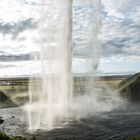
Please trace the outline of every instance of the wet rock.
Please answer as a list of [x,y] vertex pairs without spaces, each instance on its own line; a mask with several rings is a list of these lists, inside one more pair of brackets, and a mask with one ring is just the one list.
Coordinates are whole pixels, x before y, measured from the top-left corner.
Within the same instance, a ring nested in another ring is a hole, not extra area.
[[135,74],[127,78],[120,83],[118,88],[120,93],[121,93],[122,96],[127,98],[128,99],[133,102],[140,102],[140,73],[136,73],[138,74]]
[[1,125],[4,121],[4,120],[0,118],[0,123]]

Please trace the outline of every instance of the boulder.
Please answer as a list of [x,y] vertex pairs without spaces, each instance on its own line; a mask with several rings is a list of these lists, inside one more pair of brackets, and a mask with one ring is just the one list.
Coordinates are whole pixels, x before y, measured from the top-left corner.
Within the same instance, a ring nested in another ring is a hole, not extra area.
[[121,82],[118,87],[119,91],[121,94],[123,96],[127,98],[131,101],[136,102],[140,102],[140,73],[137,73],[135,74],[131,76],[130,76]]

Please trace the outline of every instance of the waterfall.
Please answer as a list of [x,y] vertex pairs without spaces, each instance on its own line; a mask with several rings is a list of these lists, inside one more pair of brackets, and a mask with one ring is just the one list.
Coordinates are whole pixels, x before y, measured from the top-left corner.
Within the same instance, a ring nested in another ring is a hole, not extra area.
[[62,116],[65,117],[66,115],[72,99],[72,74],[71,70],[72,58],[72,6],[72,0],[43,0],[42,3],[41,17],[39,26],[40,36],[40,54],[41,70],[41,74],[40,85],[38,80],[34,78],[30,80],[30,89],[29,91],[30,107],[28,110],[29,125],[30,129],[53,129],[56,117]]
[[[82,37],[84,41],[84,46],[88,51],[85,58],[89,68],[86,74],[86,78],[81,78],[80,82],[84,82],[86,83],[83,87],[84,95],[77,96],[73,91],[73,84],[72,63],[72,58],[74,57],[72,54],[72,41],[74,29],[72,27],[72,12],[72,0],[43,0],[41,8],[41,16],[39,24],[40,48],[40,54],[41,74],[39,79],[35,77],[30,79],[29,92],[29,103],[27,109],[28,118],[29,122],[29,129],[51,129],[55,128],[58,122],[64,122],[67,117],[75,117],[87,114],[93,110],[93,106],[97,107],[97,98],[94,89],[94,82],[95,70],[98,64],[100,45],[99,41],[97,36],[99,31],[100,25],[100,0],[81,0],[80,4],[84,7],[82,11],[86,10],[89,12],[81,13],[83,22],[87,22],[84,28],[83,36]],[[91,18],[85,18],[89,16]],[[82,41],[78,44],[80,45]]]

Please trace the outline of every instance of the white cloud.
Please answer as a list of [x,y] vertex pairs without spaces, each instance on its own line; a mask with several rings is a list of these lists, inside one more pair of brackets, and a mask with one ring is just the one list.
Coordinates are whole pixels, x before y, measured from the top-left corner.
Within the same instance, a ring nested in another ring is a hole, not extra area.
[[116,57],[116,60],[113,61],[117,61],[118,57],[117,58],[118,55],[126,59],[126,57],[129,61],[130,56],[132,60],[132,58],[136,58],[134,56],[139,55],[140,53],[140,37],[139,39],[140,33],[140,25],[138,24],[139,22],[140,12],[139,7],[140,9],[140,1],[126,0],[103,0],[104,10],[104,12],[106,12],[105,16],[103,18],[103,22],[102,31],[100,36],[103,46],[102,50],[104,57],[113,57],[111,56]]
[[119,18],[123,18],[127,16],[127,17],[131,17],[132,13],[137,12],[137,8],[138,10],[140,6],[140,1],[138,0],[102,0],[102,2],[105,8],[106,13],[107,11],[108,16],[114,16]]
[[30,54],[30,53],[38,51],[39,49],[37,42],[37,38],[39,38],[38,32],[37,28],[38,20],[40,17],[41,6],[36,3],[38,1],[24,0],[1,0],[0,9],[0,46],[1,56],[3,55],[14,55]]
[[1,0],[0,9],[1,10],[0,15],[0,21],[9,22],[15,22],[19,20],[20,19],[34,18],[39,18],[39,12],[41,8],[39,8],[39,6],[30,5],[25,3],[24,0]]
[[[140,37],[139,39],[140,33],[140,0],[102,0],[102,19],[103,25],[101,30],[100,39],[102,43],[102,53],[103,61],[110,62],[115,62],[140,61]],[[39,32],[37,27],[33,28],[34,29],[27,28],[24,30],[19,30],[18,34],[13,39],[13,35],[16,32],[20,22],[25,21],[32,18],[33,23],[38,21],[40,17],[41,5],[40,0],[1,0],[0,9],[0,24],[2,25],[3,29],[0,29],[0,54],[4,53],[5,54],[16,55],[25,54],[29,54],[33,52],[39,51]],[[88,53],[89,50],[86,49],[89,40],[89,36],[93,34],[90,33],[92,26],[95,21],[95,12],[93,12],[91,8],[96,9],[93,7],[88,2],[93,0],[74,0],[74,6],[74,28],[74,54],[82,55]],[[84,67],[86,66],[85,62],[77,61],[75,65],[77,64],[80,65],[79,69]],[[4,26],[7,28],[4,30]]]

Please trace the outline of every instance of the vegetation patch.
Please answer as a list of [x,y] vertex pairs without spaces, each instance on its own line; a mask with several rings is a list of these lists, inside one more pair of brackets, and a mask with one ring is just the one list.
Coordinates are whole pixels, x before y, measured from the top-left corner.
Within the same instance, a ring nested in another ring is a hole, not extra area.
[[137,137],[131,137],[127,140],[140,140],[140,136],[135,136]]
[[35,137],[33,137],[29,139],[24,138],[20,136],[12,137],[7,136],[5,133],[0,131],[0,140],[36,140]]

